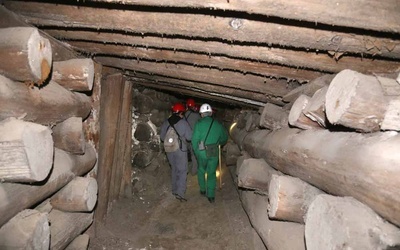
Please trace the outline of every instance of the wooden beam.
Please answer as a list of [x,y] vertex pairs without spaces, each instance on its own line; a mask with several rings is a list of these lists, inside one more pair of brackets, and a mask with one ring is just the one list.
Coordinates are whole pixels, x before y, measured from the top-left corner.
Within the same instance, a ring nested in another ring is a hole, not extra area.
[[245,75],[241,73],[226,71],[222,71],[215,69],[197,67],[180,64],[164,63],[160,63],[123,59],[104,57],[97,57],[94,59],[103,65],[136,71],[138,71],[161,75],[193,81],[212,83],[217,85],[246,90],[250,89],[255,92],[277,96],[282,96],[289,92],[291,88],[286,81],[282,80],[269,79],[269,78],[251,75]]
[[320,51],[330,51],[342,53],[352,53],[373,55],[378,54],[384,57],[400,58],[400,41],[383,38],[309,28],[302,26],[292,26],[254,20],[195,14],[172,13],[162,12],[149,12],[103,8],[97,8],[46,3],[7,1],[4,5],[11,10],[23,15],[28,22],[38,26],[46,26],[107,29],[146,34],[175,35],[189,37],[199,37],[231,41],[250,42],[315,50]]
[[243,134],[236,132],[238,136],[234,141],[238,143],[254,157],[265,159],[271,166],[284,173],[301,179],[328,193],[340,196],[351,196],[364,203],[390,222],[400,226],[400,197],[398,193],[400,169],[396,167],[400,160],[400,156],[397,151],[400,140],[400,136],[393,132],[371,134],[365,135],[360,133],[338,132],[331,132],[327,130],[303,130],[283,128],[263,135],[259,133],[253,132]]
[[[46,38],[50,41],[53,55],[52,56],[53,61],[58,61],[72,59],[78,57],[78,54],[69,47],[69,45],[63,43],[43,32],[39,31],[40,35]],[[20,16],[8,10],[4,6],[0,6],[0,28],[17,27],[33,27],[33,26],[24,22]]]
[[[272,0],[255,1],[250,0],[230,1],[209,0],[205,1],[188,0],[184,1],[174,0],[165,0],[161,1],[155,0],[87,0],[94,2],[99,2],[114,3],[128,5],[142,5],[147,6],[170,7],[188,8],[214,10],[231,11],[245,12],[251,14],[256,14],[309,22],[314,23],[316,27],[320,23],[336,26],[354,27],[362,29],[400,33],[400,28],[398,25],[400,22],[400,18],[398,14],[400,10],[397,0],[389,0],[382,3],[374,1],[356,0],[351,2],[344,0],[335,1],[325,0],[302,0],[298,1]],[[379,9],[379,14],[375,11]],[[373,16],[373,21],[370,20]]]
[[54,146],[58,148],[74,154],[83,154],[85,151],[85,140],[83,130],[83,125],[81,117],[70,117],[64,121],[59,123],[52,128],[53,132],[52,137],[53,135]]
[[[145,81],[146,82],[151,82],[155,84],[164,85],[176,86],[181,88],[183,87],[187,87],[191,89],[199,91],[200,90],[205,91],[227,95],[238,97],[245,98],[261,102],[274,102],[279,101],[279,105],[283,105],[283,102],[272,98],[267,95],[262,94],[238,89],[220,86],[211,84],[203,83],[197,83],[195,82],[176,79],[165,77],[160,76],[148,75],[137,73],[137,77],[132,78],[138,83]],[[141,76],[143,78],[137,78]]]
[[73,59],[64,61],[54,62],[53,65],[52,80],[58,83],[62,86],[70,90],[83,92],[92,90],[94,78],[94,64],[93,60],[89,58],[83,59]]
[[146,60],[167,62],[174,63],[181,63],[204,66],[215,68],[222,70],[226,69],[240,72],[278,78],[285,78],[292,81],[294,79],[300,82],[304,82],[312,80],[323,75],[322,73],[313,71],[280,66],[266,63],[242,60],[219,56],[212,56],[204,54],[192,53],[171,50],[157,49],[133,47],[128,45],[124,45],[104,44],[88,42],[70,42],[70,44],[79,51],[99,55],[110,55],[131,58],[138,60]]
[[151,88],[165,90],[175,94],[180,94],[188,96],[192,96],[201,98],[214,100],[223,103],[227,103],[242,106],[252,107],[252,108],[263,105],[262,103],[252,102],[249,100],[241,98],[236,98],[238,99],[232,98],[230,99],[220,94],[214,95],[205,91],[201,92],[196,92],[195,90],[176,87],[177,86],[167,86],[161,85],[157,83],[143,82],[139,84]]
[[[293,50],[273,48],[268,46],[240,45],[227,42],[205,41],[192,39],[192,40],[177,38],[142,36],[131,34],[112,33],[95,29],[90,31],[68,30],[55,30],[51,29],[43,29],[56,38],[64,40],[93,41],[101,43],[122,44],[137,46],[147,48],[154,48],[167,49],[175,51],[187,51],[201,53],[209,55],[221,55],[230,57],[257,60],[270,63],[295,67],[308,69],[312,69],[332,73],[336,73],[345,69],[351,69],[363,73],[390,72],[398,72],[400,63],[362,57],[354,57],[344,55],[336,59],[327,53],[321,52],[293,51]],[[303,59],[308,57],[308,61]]]
[[95,223],[104,223],[108,212],[108,207],[110,200],[110,186],[112,169],[113,169],[114,148],[116,143],[116,139],[120,109],[122,102],[122,96],[124,81],[122,74],[115,74],[107,77],[105,79],[101,84],[101,91],[100,102],[102,106],[100,110],[100,127],[102,128],[100,132],[98,172],[97,178],[99,191],[98,194],[98,202],[95,214]]

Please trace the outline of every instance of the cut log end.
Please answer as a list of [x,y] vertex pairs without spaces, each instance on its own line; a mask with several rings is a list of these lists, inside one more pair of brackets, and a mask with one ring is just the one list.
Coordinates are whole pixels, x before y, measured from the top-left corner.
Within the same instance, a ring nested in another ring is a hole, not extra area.
[[329,121],[333,124],[337,124],[341,118],[351,105],[351,101],[352,97],[356,95],[356,90],[359,84],[358,77],[359,73],[349,70],[344,70],[336,75],[328,89],[326,96],[326,111]]
[[317,122],[310,119],[306,116],[304,115],[303,110],[306,108],[311,98],[305,95],[300,95],[296,100],[293,105],[291,109],[289,114],[288,121],[291,126],[297,127],[302,129],[306,129],[321,128],[319,124]]
[[39,86],[48,78],[51,69],[52,59],[52,52],[51,45],[49,40],[41,36],[36,29],[32,34],[28,41],[28,58],[31,71],[34,76]]

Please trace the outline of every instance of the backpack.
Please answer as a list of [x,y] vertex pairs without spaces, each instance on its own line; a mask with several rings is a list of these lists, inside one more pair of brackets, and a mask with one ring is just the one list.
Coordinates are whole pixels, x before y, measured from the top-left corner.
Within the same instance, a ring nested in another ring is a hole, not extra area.
[[181,148],[181,140],[176,130],[173,126],[169,126],[164,140],[164,149],[166,153],[174,152]]

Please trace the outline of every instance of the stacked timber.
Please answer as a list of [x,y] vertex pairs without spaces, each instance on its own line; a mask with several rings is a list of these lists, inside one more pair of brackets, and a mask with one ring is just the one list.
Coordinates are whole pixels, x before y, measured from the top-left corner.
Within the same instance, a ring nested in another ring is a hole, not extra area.
[[[84,140],[83,123],[91,111],[91,100],[88,95],[92,89],[94,72],[93,61],[89,59],[77,59],[65,62],[53,62],[51,45],[48,39],[42,37],[36,28],[30,27],[3,28],[0,40],[1,61],[0,66],[0,232],[0,249],[63,249],[91,225],[93,218],[93,209],[97,201],[97,182],[95,178],[84,177],[95,165],[97,158],[94,148]],[[72,91],[86,92],[86,94]]]
[[[251,221],[256,210],[267,212],[269,221],[290,222],[299,225],[305,224],[305,240],[307,249],[338,249],[344,246],[356,249],[397,249],[400,245],[400,200],[398,194],[400,167],[400,159],[397,153],[400,143],[400,138],[398,134],[400,117],[400,86],[396,80],[382,76],[368,76],[349,70],[345,70],[334,76],[326,76],[324,83],[309,92],[305,91],[305,85],[292,93],[290,105],[291,109],[289,115],[279,107],[268,105],[263,108],[260,123],[261,130],[247,131],[244,125],[244,119],[230,131],[231,137],[240,149],[254,159],[239,157],[237,182],[238,186],[247,190],[242,192],[247,194],[253,190],[258,194],[252,194],[259,199],[265,199],[262,207],[242,198],[245,207]],[[273,248],[268,245],[275,240],[266,238],[278,228],[268,228],[267,223],[257,223],[254,218],[253,225],[268,248]],[[305,248],[304,242],[290,249]],[[268,175],[265,167],[278,173]],[[293,128],[284,125],[285,117],[288,122]],[[278,249],[284,249],[284,243],[279,243]],[[260,164],[261,159],[267,163]],[[340,198],[332,195],[347,197]]]

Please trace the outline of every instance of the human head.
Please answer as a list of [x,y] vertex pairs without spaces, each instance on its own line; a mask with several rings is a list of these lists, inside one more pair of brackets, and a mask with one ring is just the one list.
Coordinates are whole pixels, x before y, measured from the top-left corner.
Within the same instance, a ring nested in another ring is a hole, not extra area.
[[180,114],[185,111],[185,106],[181,103],[175,103],[172,107],[172,112],[176,114]]
[[187,98],[186,105],[187,109],[192,109],[192,110],[194,109],[196,105],[194,99],[190,98],[188,100]]
[[207,116],[211,116],[212,114],[212,109],[210,105],[206,103],[205,103],[201,105],[199,112],[202,116],[203,117]]

